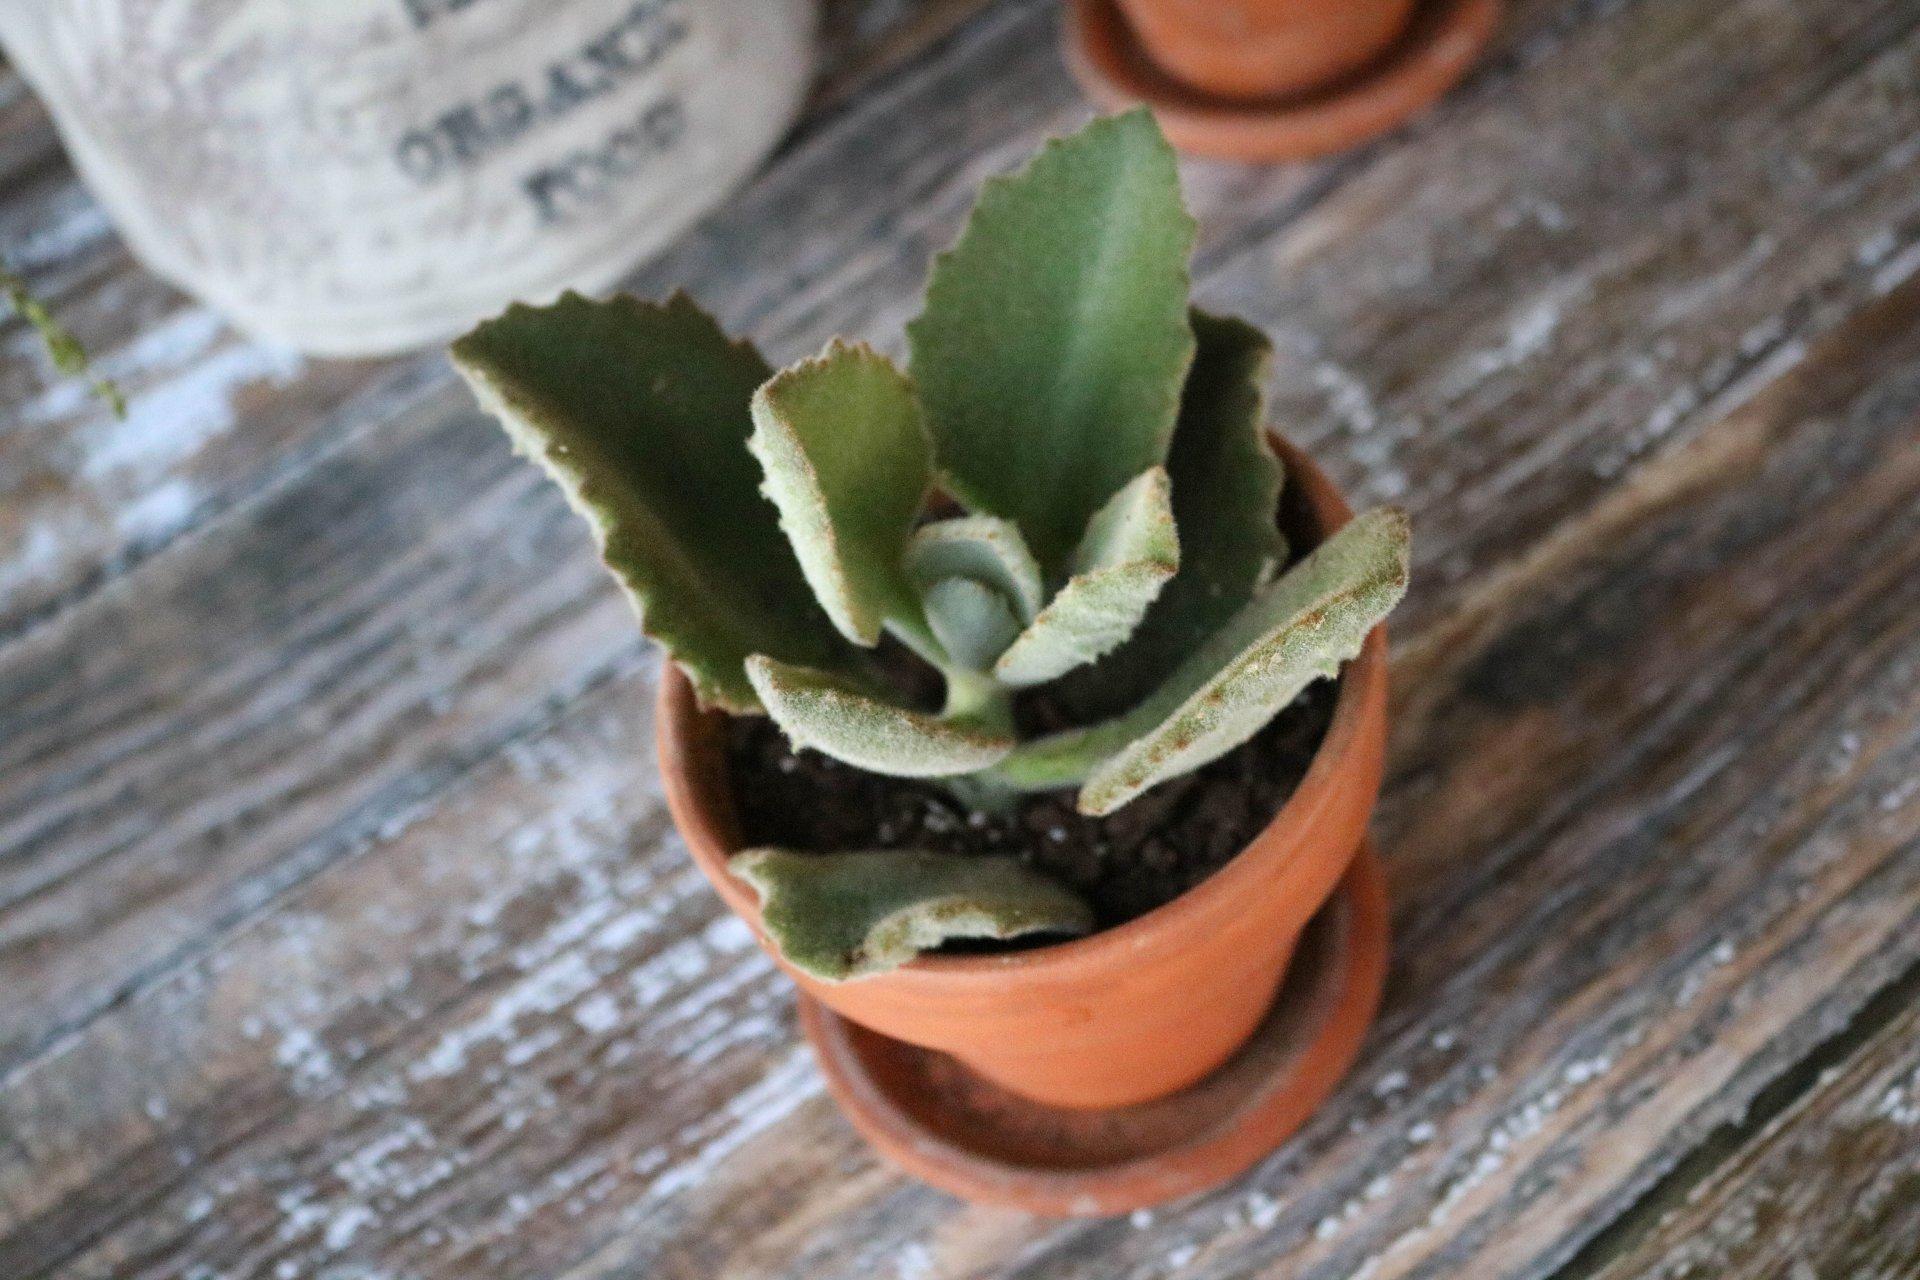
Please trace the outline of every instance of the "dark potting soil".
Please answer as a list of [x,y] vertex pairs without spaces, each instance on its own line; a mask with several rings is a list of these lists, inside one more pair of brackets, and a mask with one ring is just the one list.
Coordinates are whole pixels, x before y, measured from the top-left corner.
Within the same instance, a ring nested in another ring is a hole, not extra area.
[[1191,774],[1158,785],[1105,819],[1085,818],[1073,808],[1073,790],[1028,797],[1004,817],[971,812],[937,784],[888,778],[861,771],[813,751],[794,751],[774,722],[764,716],[730,717],[728,746],[743,839],[747,845],[774,845],[801,851],[917,848],[947,852],[1013,854],[1078,889],[1092,904],[1102,929],[1129,920],[1177,897],[1224,865],[1263,829],[1303,778],[1331,719],[1336,682],[1319,680],[1245,745]]

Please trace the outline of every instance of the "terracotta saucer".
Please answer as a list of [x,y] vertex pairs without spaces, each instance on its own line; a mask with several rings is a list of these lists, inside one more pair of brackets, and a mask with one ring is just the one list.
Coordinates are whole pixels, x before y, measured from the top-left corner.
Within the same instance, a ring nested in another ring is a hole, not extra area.
[[1302,97],[1272,100],[1231,100],[1206,95],[1170,77],[1147,58],[1113,0],[1070,0],[1065,40],[1068,64],[1090,98],[1112,111],[1143,102],[1152,107],[1171,143],[1185,152],[1254,161],[1301,159],[1343,150],[1395,127],[1445,94],[1473,66],[1497,26],[1502,0],[1425,0],[1405,35],[1384,57],[1360,73],[1322,91]]
[[1328,1096],[1352,1063],[1378,1004],[1387,966],[1388,914],[1384,875],[1371,845],[1362,848],[1334,895],[1304,931],[1280,996],[1253,1038],[1219,1070],[1200,1083],[1159,1101],[1105,1111],[1068,1110],[1032,1103],[987,1082],[944,1053],[903,1044],[851,1023],[803,994],[800,1019],[841,1110],[876,1148],[913,1176],[965,1199],[1058,1216],[1104,1216],[1171,1201],[1226,1182],[1281,1145]]

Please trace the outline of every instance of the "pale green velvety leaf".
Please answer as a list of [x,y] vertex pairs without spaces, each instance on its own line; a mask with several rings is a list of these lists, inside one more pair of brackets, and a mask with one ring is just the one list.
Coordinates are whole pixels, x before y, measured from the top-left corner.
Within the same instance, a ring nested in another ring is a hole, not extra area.
[[1181,561],[1181,542],[1176,533],[1168,474],[1157,466],[1145,472],[1119,491],[1092,519],[1072,561],[1073,576],[995,663],[994,676],[1011,687],[1025,687],[1048,681],[1115,648],[1130,635]]
[[911,580],[924,592],[936,582],[955,577],[972,579],[995,589],[1010,602],[1021,624],[1031,621],[1043,605],[1044,591],[1042,572],[1015,525],[993,516],[967,516],[935,521],[916,530],[909,541],[904,564]]
[[951,939],[1007,939],[1036,934],[1081,935],[1095,924],[1090,907],[1069,889],[1029,869],[1014,858],[915,851],[807,853],[752,848],[734,856],[729,866],[760,894],[764,926],[786,960],[800,970],[827,981],[841,981],[893,969]]
[[764,491],[779,510],[780,522],[814,594],[843,635],[864,647],[875,644],[886,619],[917,617],[916,596],[902,571],[902,553],[931,481],[930,450],[909,382],[886,358],[869,348],[834,342],[819,356],[790,366],[761,387],[751,401],[755,428],[748,444],[765,473]]
[[1002,593],[973,579],[956,577],[941,580],[928,587],[923,600],[928,626],[951,660],[970,671],[985,671],[1020,631],[1020,624]]
[[683,294],[657,306],[627,296],[597,303],[570,292],[549,307],[514,306],[454,343],[452,358],[486,409],[498,416],[518,450],[540,462],[591,526],[604,561],[630,597],[646,633],[660,641],[688,674],[702,702],[738,712],[760,709],[742,663],[756,651],[814,666],[844,667],[856,652],[839,639],[814,599],[759,487],[760,474],[745,446],[751,426],[749,401],[771,370],[749,344],[733,342]]
[[1077,134],[1050,142],[1023,172],[987,182],[959,243],[935,262],[923,314],[909,325],[911,366],[947,485],[970,509],[1013,519],[1050,576],[1060,574],[1086,522],[1125,482],[1165,459],[1194,342],[1187,316],[1189,265],[1196,227],[1182,204],[1174,155],[1148,112],[1137,111],[1095,121]]
[[886,702],[848,680],[820,671],[794,666],[759,655],[748,658],[745,669],[763,705],[796,747],[814,749],[869,772],[898,777],[947,777],[988,767],[1006,755],[1014,744],[1011,736],[976,725],[948,720]]
[[1199,347],[1187,381],[1167,466],[1172,483],[1172,505],[1180,543],[1180,566],[1126,643],[1062,685],[1062,696],[1085,718],[1116,714],[1136,704],[1247,603],[1285,561],[1287,547],[1275,521],[1283,471],[1267,437],[1264,419],[1264,383],[1272,349],[1263,335],[1245,322],[1195,311],[1191,318]]
[[1334,676],[1341,664],[1357,654],[1367,634],[1406,592],[1410,532],[1404,512],[1383,507],[1356,518],[1260,594],[1173,674],[1125,723],[1151,726],[1092,771],[1077,798],[1082,813],[1107,815],[1151,786],[1207,763],[1247,740],[1314,680]]

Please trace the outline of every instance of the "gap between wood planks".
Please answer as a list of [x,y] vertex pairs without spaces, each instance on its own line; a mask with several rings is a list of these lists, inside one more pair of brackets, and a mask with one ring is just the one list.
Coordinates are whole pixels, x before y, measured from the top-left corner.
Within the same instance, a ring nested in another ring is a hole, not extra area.
[[1715,1127],[1617,1216],[1598,1230],[1565,1264],[1549,1273],[1547,1280],[1590,1280],[1651,1235],[1672,1212],[1687,1202],[1693,1191],[1765,1134],[1778,1118],[1816,1091],[1832,1072],[1842,1069],[1901,1014],[1920,1005],[1920,962],[1916,962],[1881,989],[1841,1028],[1784,1071],[1755,1095],[1741,1118]]

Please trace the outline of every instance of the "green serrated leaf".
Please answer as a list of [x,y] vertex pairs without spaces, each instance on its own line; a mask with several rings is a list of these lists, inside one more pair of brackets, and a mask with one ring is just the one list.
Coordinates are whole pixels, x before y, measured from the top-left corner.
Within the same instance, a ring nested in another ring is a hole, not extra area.
[[1191,320],[1199,347],[1187,380],[1167,466],[1172,483],[1172,508],[1180,539],[1180,566],[1126,643],[1063,685],[1062,696],[1086,718],[1115,714],[1137,703],[1244,606],[1286,560],[1287,548],[1275,519],[1283,472],[1265,431],[1265,382],[1272,348],[1262,333],[1244,322],[1194,310]]
[[757,655],[746,660],[746,672],[763,705],[796,747],[815,749],[856,767],[894,777],[948,777],[986,768],[1004,757],[1015,744],[1010,734],[977,724],[942,718],[889,703],[846,678]]
[[1330,677],[1358,652],[1367,634],[1403,596],[1408,581],[1409,526],[1404,512],[1383,507],[1356,518],[1259,595],[1173,674],[1137,711],[1123,718],[1128,726],[1151,725],[1091,772],[1077,799],[1079,810],[1090,815],[1108,814],[1153,785],[1195,769],[1246,741],[1315,679]]
[[1059,575],[1088,519],[1127,481],[1165,458],[1194,341],[1187,317],[1189,266],[1196,226],[1182,204],[1174,155],[1149,113],[1142,110],[1095,121],[1077,134],[1050,142],[1023,172],[987,182],[960,241],[935,262],[923,314],[909,325],[911,366],[947,485],[970,509],[1014,519],[1048,573]]
[[688,674],[702,702],[741,713],[761,708],[743,666],[753,652],[815,667],[844,668],[856,653],[837,636],[814,601],[771,507],[759,493],[759,471],[746,449],[753,392],[772,372],[750,344],[734,343],[683,294],[657,306],[626,296],[599,303],[570,292],[546,308],[515,305],[454,343],[452,359],[485,407],[501,420],[517,449],[541,463],[591,525],[603,559],[629,596],[647,634],[660,641]]
[[1015,524],[993,516],[970,516],[934,521],[913,532],[905,554],[905,568],[910,578],[924,594],[933,584],[951,578],[967,578],[990,587],[1007,599],[1022,626],[1033,619],[1043,605],[1044,593],[1042,573]]
[[969,671],[985,671],[1020,632],[1020,626],[1004,594],[973,579],[954,577],[933,583],[922,598],[929,627],[949,658]]
[[917,598],[902,569],[903,550],[931,483],[930,450],[910,384],[891,362],[869,347],[832,342],[820,356],[787,367],[759,389],[751,401],[755,427],[748,444],[765,473],[764,491],[779,510],[781,525],[815,596],[844,637],[865,647],[876,644],[885,620],[918,618]]
[[1040,684],[1101,656],[1126,640],[1180,564],[1182,546],[1176,532],[1168,473],[1154,466],[1125,486],[1093,517],[1074,556],[1071,577],[1053,599],[1003,653],[995,665],[994,676],[1011,687]]
[[785,959],[800,970],[827,981],[840,981],[890,970],[952,939],[1008,939],[1036,934],[1080,935],[1094,926],[1092,909],[1072,891],[1005,856],[975,856],[918,851],[803,853],[761,847],[735,854],[729,866],[760,894],[763,924]]

